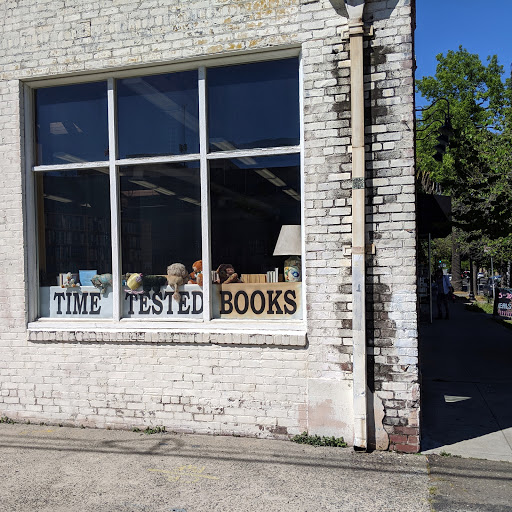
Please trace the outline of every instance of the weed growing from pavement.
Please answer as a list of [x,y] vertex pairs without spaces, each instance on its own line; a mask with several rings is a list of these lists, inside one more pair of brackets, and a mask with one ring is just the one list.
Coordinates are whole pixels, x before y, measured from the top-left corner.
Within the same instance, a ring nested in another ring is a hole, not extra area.
[[4,417],[0,417],[0,423],[14,424],[15,422],[15,421],[11,419],[6,416],[2,416]]
[[142,432],[149,435],[152,434],[162,433],[166,433],[166,428],[165,426],[161,426],[149,427],[149,425],[146,429],[142,430],[137,427],[135,427],[131,430],[134,432]]
[[335,438],[334,436],[330,437],[314,435],[313,436],[308,434],[306,430],[302,433],[291,438],[291,441],[301,444],[307,444],[315,446],[347,447],[347,443],[344,441],[343,437]]
[[440,456],[445,457],[461,458],[461,456],[459,455],[454,455],[450,453],[443,450],[439,454]]
[[435,497],[438,491],[436,486],[430,486],[428,489],[429,496],[427,500],[429,504],[431,512],[435,512],[434,505],[434,495]]

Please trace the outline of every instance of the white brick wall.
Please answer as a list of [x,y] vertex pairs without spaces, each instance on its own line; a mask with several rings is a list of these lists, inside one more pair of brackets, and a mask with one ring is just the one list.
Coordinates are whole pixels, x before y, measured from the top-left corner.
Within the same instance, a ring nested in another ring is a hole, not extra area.
[[[6,0],[0,3],[0,156],[1,163],[0,259],[2,271],[0,290],[0,414],[15,418],[96,426],[128,427],[160,424],[174,430],[266,436],[290,435],[308,429],[344,436],[351,442],[351,270],[350,253],[351,235],[350,96],[346,18],[326,0],[151,0],[92,0]],[[304,69],[305,184],[305,223],[307,283],[307,334],[290,335],[210,333],[90,332],[74,329],[67,332],[27,330],[23,201],[22,81],[173,62],[246,52],[249,63],[252,51],[301,47]],[[411,13],[410,0],[367,1],[365,17],[374,28],[374,36],[365,43],[367,127],[367,232],[377,252],[368,258],[369,346],[375,360],[375,394],[385,407],[384,426],[388,433],[418,426],[413,133],[413,71]]]

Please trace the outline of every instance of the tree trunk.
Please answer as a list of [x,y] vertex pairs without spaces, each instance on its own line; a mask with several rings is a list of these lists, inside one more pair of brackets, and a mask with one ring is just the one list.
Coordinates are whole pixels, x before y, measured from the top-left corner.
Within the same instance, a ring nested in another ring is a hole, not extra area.
[[451,283],[455,291],[462,291],[461,265],[460,258],[460,248],[459,244],[456,239],[456,232],[455,227],[452,227],[452,232],[451,236],[452,240],[452,249],[451,268],[451,272],[452,276]]
[[507,266],[506,281],[505,280],[507,288],[508,287],[510,287],[511,275],[511,262],[509,259],[507,262]]
[[473,293],[475,297],[478,293],[477,280],[478,269],[477,264],[474,260],[471,260],[471,277]]

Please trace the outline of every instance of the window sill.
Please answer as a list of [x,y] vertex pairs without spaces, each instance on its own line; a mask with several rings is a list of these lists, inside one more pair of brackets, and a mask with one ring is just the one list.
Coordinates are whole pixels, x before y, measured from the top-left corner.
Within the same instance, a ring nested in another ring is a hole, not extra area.
[[84,343],[148,343],[220,345],[229,345],[256,346],[260,345],[305,347],[307,343],[307,336],[304,322],[258,322],[214,320],[207,324],[200,322],[182,322],[170,324],[169,322],[135,322],[129,319],[118,322],[108,321],[61,321],[41,319],[28,325],[27,338],[29,342]]

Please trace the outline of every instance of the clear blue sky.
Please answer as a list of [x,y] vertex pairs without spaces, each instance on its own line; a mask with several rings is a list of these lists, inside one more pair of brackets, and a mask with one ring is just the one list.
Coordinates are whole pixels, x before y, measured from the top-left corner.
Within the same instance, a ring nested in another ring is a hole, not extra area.
[[[460,44],[470,52],[479,54],[480,58],[485,64],[487,56],[497,54],[499,63],[504,67],[505,72],[504,76],[510,76],[512,57],[512,0],[416,0],[416,18],[415,49],[417,65],[416,78],[435,75],[437,62],[435,58],[438,53],[446,54],[448,50],[457,50]],[[417,95],[417,105],[422,107],[425,103],[421,96]]]

